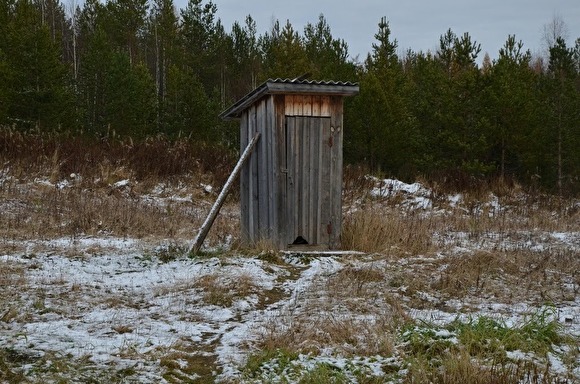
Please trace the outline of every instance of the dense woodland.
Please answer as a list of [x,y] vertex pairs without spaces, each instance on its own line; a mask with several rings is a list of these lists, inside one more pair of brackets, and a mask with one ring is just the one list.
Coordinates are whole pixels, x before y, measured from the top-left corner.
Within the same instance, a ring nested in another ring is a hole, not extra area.
[[260,35],[251,15],[227,31],[217,16],[217,5],[209,1],[191,0],[184,9],[177,9],[172,0],[86,0],[82,5],[56,0],[1,0],[0,5],[0,127],[15,131],[106,138],[130,138],[137,140],[156,135],[237,147],[237,124],[218,120],[218,113],[268,78],[292,78],[309,72],[312,79],[360,82],[361,94],[346,101],[345,122],[345,161],[366,166],[371,171],[406,179],[446,175],[467,178],[516,180],[525,185],[537,185],[556,193],[580,193],[580,37],[572,48],[555,30],[546,57],[533,57],[514,36],[507,36],[504,46],[491,61],[487,53],[481,62],[481,46],[467,33],[458,35],[450,29],[439,37],[439,48],[434,52],[407,52],[401,55],[386,18],[379,20],[372,50],[366,58],[353,59],[344,40],[334,36],[323,15],[299,32],[288,22],[275,22],[269,31]]

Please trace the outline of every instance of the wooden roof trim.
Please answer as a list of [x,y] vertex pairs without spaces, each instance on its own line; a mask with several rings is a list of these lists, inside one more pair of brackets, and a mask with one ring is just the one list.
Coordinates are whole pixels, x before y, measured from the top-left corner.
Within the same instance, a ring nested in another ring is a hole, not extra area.
[[285,79],[270,79],[265,82],[224,111],[218,117],[228,120],[239,118],[243,110],[266,95],[271,94],[293,94],[316,95],[351,96],[359,93],[359,86],[357,83],[343,82],[333,82],[311,81],[302,80],[300,81]]

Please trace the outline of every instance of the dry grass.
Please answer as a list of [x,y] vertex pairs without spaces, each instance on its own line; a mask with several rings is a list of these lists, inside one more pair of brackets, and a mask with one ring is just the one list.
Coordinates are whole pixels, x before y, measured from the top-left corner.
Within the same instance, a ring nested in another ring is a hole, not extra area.
[[321,276],[311,283],[308,290],[295,298],[296,307],[291,306],[282,310],[277,316],[271,319],[259,333],[259,341],[255,348],[264,351],[272,351],[282,350],[292,354],[305,353],[318,354],[329,349],[342,356],[392,356],[394,349],[394,331],[409,318],[395,297],[383,289],[386,282],[385,271],[378,265],[358,266],[353,263],[346,266],[330,276]]
[[50,134],[23,133],[6,127],[0,127],[0,160],[9,166],[13,175],[19,179],[27,180],[32,176],[49,174],[53,181],[64,179],[72,173],[81,174],[86,180],[95,181],[90,178],[101,178],[104,183],[117,181],[118,176],[125,177],[132,176],[139,181],[164,179],[191,174],[206,175],[210,178],[205,181],[218,185],[223,185],[235,163],[235,153],[225,148],[185,139],[171,141],[162,136],[151,137],[137,142],[129,138],[125,139],[105,138],[100,139],[84,137]]
[[26,209],[8,213],[0,218],[0,233],[3,238],[50,238],[62,236],[74,237],[81,235],[111,234],[119,237],[128,236],[140,238],[152,234],[164,237],[178,237],[180,229],[197,224],[191,220],[197,217],[193,208],[177,210],[149,203],[138,198],[120,198],[102,189],[95,190],[70,188],[64,189],[42,187],[34,191],[8,194],[2,194],[9,200],[28,201]]
[[372,356],[377,355],[388,356],[392,355],[394,348],[393,330],[394,324],[390,317],[375,319],[366,319],[353,316],[334,316],[328,314],[324,315],[312,316],[305,315],[288,317],[286,322],[276,319],[267,324],[260,333],[256,349],[264,351],[284,350],[292,353],[319,354],[330,348],[338,354],[348,356]]
[[[455,206],[447,198],[454,191],[449,184],[430,184],[432,207],[425,209],[408,208],[404,194],[375,199],[368,194],[374,183],[362,168],[348,167],[345,171],[345,213],[342,237],[343,248],[366,252],[370,255],[333,259],[342,265],[333,272],[313,277],[303,292],[286,290],[308,267],[308,258],[292,265],[265,240],[239,250],[238,210],[236,204],[226,204],[211,230],[207,244],[214,246],[232,245],[233,252],[259,258],[265,272],[279,276],[272,290],[261,289],[249,275],[210,274],[157,286],[152,292],[154,298],[170,295],[184,295],[183,307],[206,305],[231,308],[239,300],[250,299],[255,311],[274,309],[274,314],[259,332],[256,350],[311,354],[332,353],[347,356],[392,356],[402,350],[396,338],[414,310],[479,311],[488,303],[499,304],[524,303],[533,307],[548,302],[558,303],[573,302],[580,292],[580,261],[574,247],[550,236],[552,232],[580,233],[580,205],[572,200],[526,193],[516,183],[482,184],[462,192],[463,200]],[[0,162],[5,165],[0,174],[0,255],[19,253],[31,258],[27,265],[4,260],[0,269],[0,323],[23,321],[29,316],[50,312],[61,315],[89,290],[62,282],[57,275],[46,279],[46,289],[36,290],[27,304],[13,299],[27,287],[26,268],[38,268],[33,255],[51,251],[43,244],[26,246],[19,240],[91,236],[123,236],[171,243],[168,247],[145,256],[169,262],[185,253],[183,243],[192,238],[216,196],[206,193],[199,183],[221,186],[233,164],[232,157],[221,150],[185,141],[169,142],[159,137],[139,143],[28,135],[3,129],[0,133]],[[464,350],[438,356],[436,362],[415,354],[403,382],[538,382],[551,376],[536,365],[523,362],[505,365],[477,361]],[[196,372],[209,377],[216,366],[215,358],[190,341],[156,356],[167,373],[166,380],[176,382],[195,381]],[[121,294],[95,299],[94,303],[107,308],[149,308],[145,298]],[[0,348],[0,381],[20,377],[13,369],[23,358]],[[79,249],[72,245],[62,252],[71,258],[85,258],[110,252],[105,248]],[[110,326],[116,334],[134,334],[134,326],[122,318]],[[183,321],[198,322],[202,320],[196,311],[184,311]],[[125,357],[136,354],[129,344],[119,352]]]
[[476,297],[494,297],[498,300],[507,303],[528,300],[538,303],[564,301],[573,301],[580,290],[580,279],[577,272],[580,267],[580,262],[572,250],[546,251],[536,251],[528,249],[519,249],[504,251],[482,251],[469,255],[448,256],[440,260],[441,266],[439,274],[431,283],[431,288],[448,298],[462,298],[469,295]]
[[[83,235],[109,235],[141,238],[149,236],[165,238],[190,238],[209,210],[214,196],[208,194],[200,185],[209,184],[219,188],[227,178],[235,160],[235,154],[223,148],[209,146],[186,140],[169,141],[162,137],[150,138],[140,142],[110,139],[102,140],[52,135],[26,134],[6,128],[0,128],[0,164],[4,164],[0,177],[0,238],[5,239],[72,237]],[[227,204],[221,217],[216,221],[213,232],[208,239],[208,244],[223,244],[226,240],[224,233],[237,235],[237,221],[229,216]],[[166,184],[177,196],[166,196],[158,188]]]
[[388,255],[412,255],[424,253],[430,250],[433,229],[430,220],[415,214],[402,216],[399,212],[376,205],[372,205],[356,211],[345,217],[341,239],[343,248],[370,253],[380,253]]
[[19,297],[21,292],[25,290],[27,286],[27,282],[25,276],[25,266],[19,263],[8,261],[1,261],[0,276],[0,322],[8,323],[26,315],[23,313],[24,309],[19,299],[15,301],[15,297]]
[[531,362],[524,361],[503,365],[491,361],[491,366],[475,359],[465,351],[444,356],[438,364],[433,366],[431,362],[420,359],[412,360],[407,374],[402,383],[426,383],[459,384],[465,383],[482,384],[494,383],[501,384],[508,384],[531,383],[535,384],[552,383],[567,383],[559,380],[551,374],[549,370],[541,368]]
[[246,274],[231,276],[216,274],[204,275],[194,283],[194,286],[202,292],[204,304],[225,307],[231,307],[236,300],[242,299],[258,292],[258,288],[253,281],[252,277]]

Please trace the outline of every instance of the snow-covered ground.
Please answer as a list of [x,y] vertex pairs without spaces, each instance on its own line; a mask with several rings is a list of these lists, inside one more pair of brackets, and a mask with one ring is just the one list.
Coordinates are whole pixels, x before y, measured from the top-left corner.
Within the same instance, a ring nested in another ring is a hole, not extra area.
[[[1,239],[0,280],[4,292],[0,314],[0,348],[22,363],[19,369],[29,380],[40,382],[44,372],[57,370],[55,376],[75,383],[106,374],[120,382],[160,383],[213,379],[224,382],[243,381],[242,371],[248,357],[273,328],[281,332],[308,322],[315,324],[346,321],[370,327],[396,306],[388,298],[397,301],[407,316],[434,324],[446,324],[458,319],[484,315],[517,325],[549,301],[555,308],[554,317],[566,334],[580,339],[580,285],[578,271],[547,268],[545,291],[527,281],[528,289],[539,293],[528,296],[507,284],[514,282],[491,276],[485,281],[487,292],[467,288],[458,296],[447,294],[437,276],[444,276],[453,259],[496,249],[537,252],[552,252],[575,258],[580,257],[580,233],[577,228],[571,231],[539,231],[506,234],[486,232],[474,237],[469,232],[440,230],[432,240],[440,248],[429,254],[400,258],[384,257],[374,254],[239,254],[225,251],[191,259],[183,254],[189,244],[107,236],[75,236],[42,240]],[[318,355],[301,354],[291,363],[307,370],[315,364],[327,363],[337,367],[355,366],[377,376],[381,375],[384,367],[397,364],[398,356],[347,356],[338,352],[336,347],[317,344]],[[398,204],[406,209],[436,210],[431,191],[419,183],[406,184],[396,180],[378,180],[370,195],[379,200],[399,196]],[[580,360],[566,362],[557,351],[549,355],[551,364],[564,375],[580,380]],[[168,200],[189,202],[190,196],[178,197],[160,185],[142,199],[163,204]],[[380,271],[377,276],[348,287],[346,277],[363,270]],[[462,209],[463,195],[447,196],[447,209]],[[485,203],[494,212],[505,209],[492,197]],[[523,353],[510,350],[510,359],[529,358]],[[117,189],[126,188],[129,181],[114,184]],[[63,360],[69,361],[70,367],[59,366]],[[344,292],[352,292],[352,297],[341,297]],[[211,185],[202,188],[211,194]]]

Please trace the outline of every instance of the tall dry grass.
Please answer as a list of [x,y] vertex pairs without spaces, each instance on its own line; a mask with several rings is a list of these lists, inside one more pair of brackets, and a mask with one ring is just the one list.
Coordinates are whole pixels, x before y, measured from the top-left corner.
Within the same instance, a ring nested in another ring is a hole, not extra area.
[[[127,139],[101,139],[60,135],[24,133],[4,128],[0,130],[0,201],[0,239],[54,238],[59,236],[98,235],[130,236],[140,238],[149,236],[190,239],[209,210],[213,196],[200,187],[201,183],[213,185],[216,189],[223,185],[235,161],[235,153],[224,148],[184,139],[172,141],[160,136],[137,142]],[[223,243],[227,237],[238,234],[236,216],[232,214],[232,208],[226,205],[218,218],[207,243]],[[168,186],[168,192],[152,192],[158,186]]]
[[5,168],[9,168],[13,176],[25,181],[32,177],[50,175],[52,180],[60,180],[74,173],[82,175],[86,181],[93,181],[122,168],[126,175],[130,175],[139,181],[165,179],[194,174],[204,174],[211,175],[211,182],[217,185],[223,185],[235,163],[237,157],[235,152],[224,147],[183,138],[171,140],[163,136],[150,137],[139,141],[134,141],[129,138],[100,138],[43,133],[25,133],[5,127],[0,127],[0,160]]
[[371,205],[348,214],[344,219],[343,230],[341,238],[343,248],[370,253],[383,253],[389,255],[421,254],[430,251],[432,240],[433,224],[431,220],[418,214],[402,215],[395,210],[377,205]]

